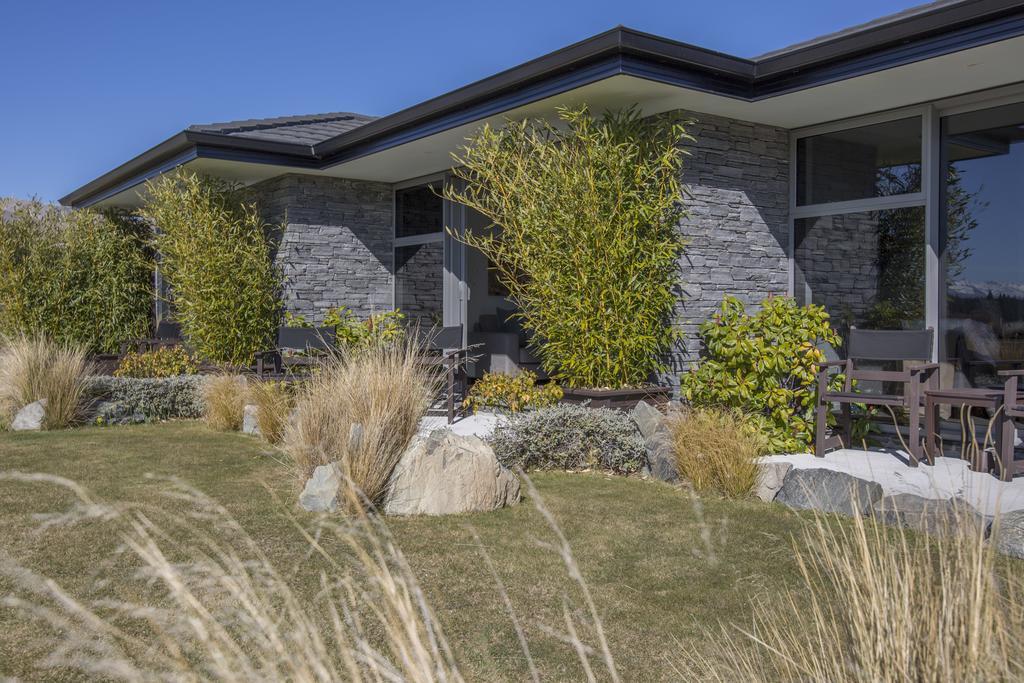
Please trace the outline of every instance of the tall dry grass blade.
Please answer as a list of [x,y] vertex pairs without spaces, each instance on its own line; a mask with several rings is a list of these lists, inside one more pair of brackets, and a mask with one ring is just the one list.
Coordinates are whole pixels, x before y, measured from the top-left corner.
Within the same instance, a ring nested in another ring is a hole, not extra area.
[[83,417],[87,401],[85,378],[93,371],[83,347],[53,342],[43,337],[0,337],[0,426],[8,425],[20,409],[36,401],[46,400],[43,428],[48,430],[66,428],[79,422]]
[[296,399],[295,417],[285,431],[284,448],[292,460],[298,481],[305,482],[317,466],[338,462],[346,480],[351,482],[372,505],[380,504],[397,461],[418,431],[420,422],[437,391],[438,377],[413,341],[375,345],[349,352],[325,361],[302,387]]
[[1010,681],[1024,677],[1024,653],[1019,646],[1024,623],[1020,567],[997,562],[994,549],[985,541],[985,528],[969,510],[959,509],[952,515],[940,515],[936,536],[917,535],[902,528],[893,529],[859,516],[847,522],[819,514],[794,546],[803,586],[774,600],[758,600],[752,629],[727,629],[709,650],[687,653],[688,675],[711,680],[849,682],[902,681]]

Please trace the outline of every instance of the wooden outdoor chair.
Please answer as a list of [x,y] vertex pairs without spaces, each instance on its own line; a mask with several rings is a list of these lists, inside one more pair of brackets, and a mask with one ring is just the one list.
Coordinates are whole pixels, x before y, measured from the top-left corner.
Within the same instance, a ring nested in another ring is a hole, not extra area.
[[[852,429],[851,404],[904,408],[908,412],[910,465],[916,467],[921,456],[921,410],[926,386],[934,389],[938,388],[938,363],[926,363],[908,367],[906,361],[921,361],[931,357],[934,337],[934,329],[910,331],[890,330],[864,330],[851,328],[848,339],[848,359],[819,364],[816,411],[815,456],[823,457],[826,450],[842,443],[842,439],[836,435],[826,438],[827,419],[831,404],[838,403],[841,408],[840,425],[849,445]],[[890,388],[885,383],[902,385],[899,393],[857,393],[852,385],[856,381],[877,381],[883,383],[883,391]],[[904,364],[901,370],[857,369],[857,361],[896,362]],[[845,376],[842,391],[829,391],[830,369],[839,369]]]
[[1024,377],[1024,369],[999,371],[999,375],[1006,378],[1003,390],[1003,399],[1002,412],[1000,420],[1000,433],[999,473],[1000,479],[1004,481],[1011,481],[1014,475],[1024,471],[1024,462],[1017,463],[1014,459],[1016,428],[1016,421],[1024,419],[1024,402],[1021,395],[1019,378]]
[[280,327],[278,330],[276,348],[256,354],[256,373],[258,377],[271,376],[279,376],[307,372],[316,361],[317,356],[333,353],[336,349],[336,330],[332,327],[302,328],[296,327]]
[[433,369],[443,374],[444,380],[442,395],[448,424],[452,424],[456,417],[464,414],[461,399],[465,397],[468,387],[467,364],[469,360],[469,348],[463,343],[463,326],[442,327],[439,331],[426,334],[423,339],[424,354],[425,362]]

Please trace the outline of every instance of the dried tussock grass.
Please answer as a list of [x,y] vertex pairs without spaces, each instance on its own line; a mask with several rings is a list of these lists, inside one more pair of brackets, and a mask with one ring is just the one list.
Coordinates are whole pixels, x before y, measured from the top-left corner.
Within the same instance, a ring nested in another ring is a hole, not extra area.
[[262,437],[271,444],[279,444],[283,439],[288,420],[294,405],[294,396],[286,383],[277,381],[254,381],[249,384],[249,402],[257,407],[256,421]]
[[799,591],[786,591],[777,601],[758,600],[752,626],[725,630],[721,638],[708,639],[716,644],[703,651],[686,653],[686,675],[703,680],[732,681],[811,681],[825,683],[893,681],[1019,681],[1024,674],[1024,657],[1019,640],[1024,631],[1024,605],[1019,568],[997,560],[995,550],[985,541],[984,528],[965,510],[946,520],[935,536],[920,536],[859,517],[841,525],[820,514],[795,547],[803,584]]
[[[291,589],[289,572],[281,573],[224,507],[176,478],[163,479],[162,494],[175,505],[160,500],[148,505],[106,504],[72,481],[47,474],[0,472],[0,481],[63,487],[76,502],[68,511],[47,515],[42,528],[98,522],[115,526],[124,545],[111,560],[119,571],[96,573],[103,585],[88,586],[78,598],[50,579],[28,570],[0,549],[0,574],[13,589],[0,603],[49,628],[52,638],[40,667],[61,677],[74,670],[88,677],[130,681],[200,680],[326,682],[344,680],[460,683],[462,679],[452,649],[408,563],[383,522],[351,501],[352,516],[321,516],[312,529],[292,520],[309,549],[300,562],[307,566],[315,556],[322,562],[317,593],[310,601]],[[585,610],[578,610],[563,596],[564,628],[540,627],[577,653],[586,681],[620,680],[594,601],[563,533],[528,479],[530,495],[556,538],[551,546],[582,594]],[[540,681],[525,637],[492,562],[478,538],[478,544],[513,621],[531,680]],[[584,627],[599,641],[593,648],[580,638]],[[137,568],[125,573],[126,561]]]
[[702,408],[697,408],[673,414],[668,421],[680,475],[691,482],[696,492],[712,491],[731,497],[743,497],[749,495],[757,480],[758,472],[756,458],[764,453],[767,446],[767,442],[739,411]]
[[401,343],[373,345],[328,359],[302,387],[297,397],[295,417],[285,431],[284,448],[292,460],[297,479],[305,483],[317,466],[338,462],[344,479],[352,483],[371,504],[378,504],[385,492],[388,481],[401,455],[417,432],[419,423],[435,395],[439,377],[425,362],[413,340]]
[[41,336],[35,337],[20,336],[0,339],[0,425],[9,424],[17,412],[26,405],[42,399],[47,400],[43,429],[60,429],[74,425],[82,419],[86,400],[85,379],[92,371],[85,349],[79,346],[56,343]]
[[244,377],[227,374],[220,374],[209,377],[204,384],[203,393],[205,405],[204,419],[211,428],[223,431],[238,431],[242,425],[244,409],[248,394],[246,381]]

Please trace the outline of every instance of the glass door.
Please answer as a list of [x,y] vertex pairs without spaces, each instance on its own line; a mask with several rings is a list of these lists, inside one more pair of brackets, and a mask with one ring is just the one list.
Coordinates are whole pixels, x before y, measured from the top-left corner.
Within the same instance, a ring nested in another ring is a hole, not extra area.
[[439,182],[398,189],[395,193],[394,289],[394,307],[406,315],[406,323],[424,332],[444,325],[444,266],[445,262],[443,201],[439,194]]
[[998,370],[1024,367],[1024,103],[948,116],[942,120],[942,166],[945,172],[944,195],[945,210],[942,238],[943,266],[940,270],[940,355],[955,368],[954,386],[1001,386]]

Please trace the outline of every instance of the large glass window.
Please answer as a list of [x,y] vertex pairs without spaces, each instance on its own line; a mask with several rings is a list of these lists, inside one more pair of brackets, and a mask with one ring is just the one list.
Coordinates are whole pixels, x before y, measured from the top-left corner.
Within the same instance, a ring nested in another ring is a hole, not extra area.
[[940,274],[940,352],[955,370],[955,383],[960,386],[1000,386],[998,370],[1024,367],[1024,103],[950,116],[942,120],[942,156],[945,174],[945,214],[942,249],[944,267]]
[[921,188],[922,133],[920,116],[903,119],[801,138],[797,142],[797,204],[801,206],[872,198],[919,192]]
[[794,279],[796,299],[802,304],[812,303],[824,306],[830,314],[833,324],[844,338],[850,326],[874,329],[919,329],[924,327],[925,305],[925,239],[923,206],[820,216],[795,221]]
[[428,184],[410,188],[397,190],[395,194],[396,217],[395,222],[395,234],[397,238],[439,233],[443,231],[443,201],[433,186]]
[[422,244],[397,247],[395,251],[395,306],[406,315],[408,323],[424,331],[441,326],[443,310],[443,242],[431,242]]

